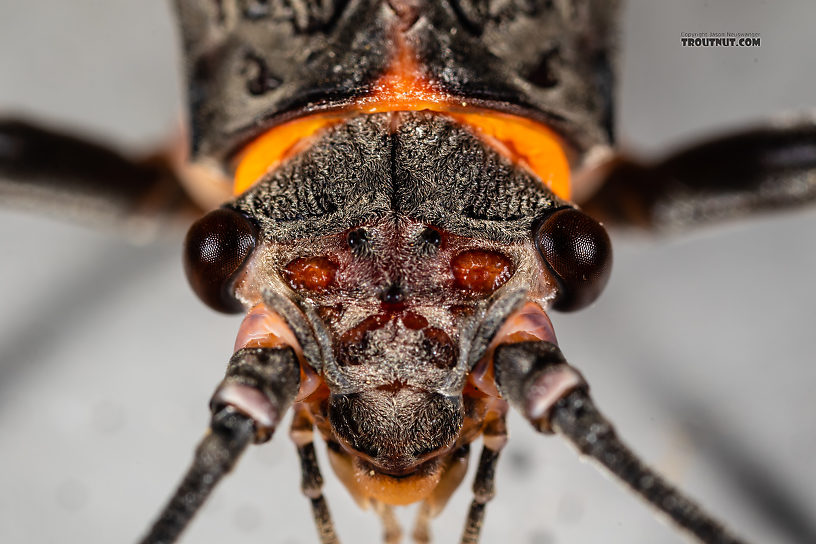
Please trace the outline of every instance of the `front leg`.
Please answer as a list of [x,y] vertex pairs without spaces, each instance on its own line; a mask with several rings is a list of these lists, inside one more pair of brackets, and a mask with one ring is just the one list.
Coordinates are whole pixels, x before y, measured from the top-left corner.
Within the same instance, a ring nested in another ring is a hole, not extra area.
[[506,444],[508,436],[506,427],[505,416],[501,416],[491,420],[486,425],[483,434],[484,445],[481,454],[473,486],[474,497],[470,506],[460,544],[478,544],[487,504],[495,495],[495,474],[500,452]]
[[340,544],[337,536],[328,506],[322,491],[324,481],[317,460],[313,439],[313,421],[306,408],[297,405],[294,415],[290,432],[290,436],[296,445],[301,467],[301,491],[310,501],[312,507],[313,517],[321,544]]
[[618,437],[611,423],[598,411],[588,393],[588,387],[578,372],[568,365],[559,348],[554,344],[543,341],[530,341],[498,346],[494,354],[495,376],[500,393],[541,432],[554,432],[565,438],[581,452],[598,462],[655,508],[667,516],[672,522],[704,543],[737,544],[743,541],[730,534],[722,524],[644,464]]
[[794,123],[777,123],[773,126],[729,135],[693,146],[653,164],[621,160],[608,168],[600,190],[582,206],[586,212],[607,223],[627,225],[660,230],[677,230],[758,213],[812,204],[816,199],[816,125],[811,118]]
[[170,160],[158,157],[141,160],[131,159],[104,145],[86,140],[76,136],[35,126],[25,122],[0,119],[0,201],[3,205],[46,213],[55,217],[103,227],[123,227],[132,232],[135,228],[154,223],[171,216],[193,217],[201,212],[187,196]]

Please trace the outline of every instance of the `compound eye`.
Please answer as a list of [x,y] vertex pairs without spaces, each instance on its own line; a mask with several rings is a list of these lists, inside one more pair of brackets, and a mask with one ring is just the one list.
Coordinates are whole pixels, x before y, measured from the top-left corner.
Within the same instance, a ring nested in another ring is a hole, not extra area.
[[569,208],[556,211],[542,222],[535,233],[535,244],[559,284],[559,292],[553,304],[554,308],[561,311],[575,311],[592,303],[600,294],[608,281],[611,270],[612,257],[611,242],[603,226],[591,217],[575,209]]
[[254,224],[243,215],[233,210],[222,208],[208,213],[191,226],[185,239],[184,256],[184,267],[187,278],[194,291],[203,302],[215,310],[226,313],[239,313],[244,309],[235,296],[233,287],[235,279],[257,244],[257,230]]

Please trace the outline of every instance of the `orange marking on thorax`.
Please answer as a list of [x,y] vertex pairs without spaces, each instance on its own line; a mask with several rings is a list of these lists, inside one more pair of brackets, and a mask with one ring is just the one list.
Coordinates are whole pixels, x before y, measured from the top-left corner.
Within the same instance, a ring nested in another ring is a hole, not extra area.
[[363,113],[375,113],[405,111],[421,111],[425,110],[442,112],[447,111],[451,97],[443,92],[439,91],[423,73],[420,65],[412,52],[401,39],[397,39],[398,52],[387,71],[382,75],[374,86],[374,91],[368,96],[361,99],[357,104]]
[[570,169],[560,138],[550,129],[538,122],[518,116],[470,106],[464,101],[440,91],[424,73],[414,54],[398,34],[397,53],[388,70],[377,80],[370,95],[360,98],[355,104],[340,111],[310,115],[272,128],[247,146],[236,169],[234,194],[239,195],[288,158],[306,148],[310,138],[320,131],[354,115],[406,111],[430,111],[442,113],[471,128],[498,152],[537,175],[545,185],[559,197],[568,200],[571,196]]
[[539,177],[544,184],[559,197],[569,201],[571,197],[571,189],[570,168],[559,137],[549,129],[541,124],[523,117],[495,112],[469,112],[449,114],[456,120],[471,127],[486,137],[489,144],[491,138],[496,140],[508,150],[497,149],[517,163],[522,164]]
[[323,115],[309,115],[274,127],[247,145],[242,154],[236,170],[233,191],[236,196],[241,194],[252,186],[268,172],[272,170],[285,160],[304,148],[305,141],[322,129],[326,128],[343,120],[335,116]]

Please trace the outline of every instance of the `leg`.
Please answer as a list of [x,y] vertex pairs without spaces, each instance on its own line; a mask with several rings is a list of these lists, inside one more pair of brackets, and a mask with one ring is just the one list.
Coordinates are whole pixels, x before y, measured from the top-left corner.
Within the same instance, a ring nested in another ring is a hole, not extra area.
[[427,502],[423,502],[419,508],[412,535],[413,541],[417,544],[429,544],[431,541],[430,526],[430,521],[432,517],[431,512],[431,508]]
[[811,120],[798,123],[755,130],[717,139],[692,147],[656,164],[646,165],[622,160],[606,172],[603,187],[583,205],[586,212],[605,222],[657,229],[682,229],[700,224],[735,218],[754,213],[794,207],[813,203],[816,198],[816,125]]
[[47,130],[21,122],[0,120],[0,199],[7,205],[46,212],[54,216],[92,224],[133,226],[172,215],[188,213],[192,218],[198,211],[183,190],[169,162],[158,159],[137,161],[126,158],[109,148],[69,135]]
[[430,520],[438,515],[444,508],[465,477],[467,472],[470,454],[470,444],[464,444],[452,453],[449,459],[439,482],[432,494],[421,503],[415,523],[412,537],[417,544],[427,544],[431,541]]
[[375,511],[381,519],[383,526],[383,544],[398,544],[402,539],[402,530],[398,520],[394,514],[393,507],[378,501],[374,501],[373,506]]
[[521,342],[499,346],[494,355],[496,381],[502,395],[528,419],[540,431],[558,433],[572,443],[580,452],[593,458],[655,508],[665,514],[677,526],[704,543],[735,544],[741,542],[693,501],[685,496],[648,467],[629,449],[618,438],[612,426],[595,407],[588,394],[586,385],[578,373],[568,366],[557,346],[547,342]]
[[484,432],[484,443],[473,487],[474,496],[467,517],[461,541],[462,544],[478,544],[482,525],[484,518],[486,504],[495,496],[495,472],[500,452],[507,440],[506,424],[503,416],[487,423]]
[[251,441],[262,442],[270,439],[282,415],[296,396],[299,384],[299,364],[293,350],[289,348],[279,349],[260,348],[239,350],[231,359],[226,376],[213,398],[211,405],[213,414],[210,431],[197,447],[193,463],[173,496],[140,544],[166,544],[175,542],[221,478],[230,471]]
[[474,495],[466,520],[465,526],[461,540],[461,544],[474,544],[478,543],[485,512],[485,507],[488,501],[492,499],[495,493],[494,484],[495,469],[498,459],[499,452],[484,446],[481,455],[479,465],[473,487]]
[[296,445],[301,467],[302,481],[301,488],[304,495],[310,500],[316,527],[322,544],[339,544],[339,540],[336,534],[328,506],[322,493],[323,479],[317,462],[313,439],[313,424],[306,408],[298,407],[295,413],[290,434]]

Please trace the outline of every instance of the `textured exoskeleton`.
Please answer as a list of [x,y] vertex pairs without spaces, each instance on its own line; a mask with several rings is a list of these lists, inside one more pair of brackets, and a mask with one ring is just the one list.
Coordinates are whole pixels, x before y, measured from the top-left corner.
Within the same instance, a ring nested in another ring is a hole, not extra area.
[[[217,176],[236,177],[235,194],[226,203],[193,194],[197,206],[208,211],[189,231],[184,256],[188,279],[203,301],[220,312],[247,312],[226,376],[212,399],[213,422],[184,481],[143,542],[172,542],[247,445],[270,439],[288,408],[295,412],[291,433],[300,453],[304,492],[311,501],[321,542],[338,542],[321,487],[312,436],[316,428],[327,445],[332,468],[357,502],[383,517],[385,542],[399,542],[401,533],[390,506],[421,502],[413,539],[429,542],[429,523],[463,479],[471,442],[484,438],[462,542],[477,542],[487,502],[492,498],[496,462],[506,440],[505,413],[513,406],[540,432],[561,434],[599,462],[678,525],[703,542],[739,542],[724,527],[645,466],[621,442],[589,397],[587,383],[562,355],[546,312],[579,310],[594,301],[607,283],[612,259],[610,241],[599,219],[654,228],[712,221],[746,212],[810,202],[816,186],[816,128],[808,121],[734,136],[693,148],[653,166],[613,157],[613,104],[618,2],[357,0],[335,1],[178,0],[191,111],[192,160]],[[65,193],[89,185],[89,198],[114,205],[112,215],[194,208],[177,190],[177,183],[196,175],[160,161],[130,162],[99,147],[17,123],[3,123],[3,135],[14,143],[0,160],[4,191],[26,200],[45,184],[64,181]],[[26,159],[45,149],[71,159],[43,167]],[[109,175],[131,180],[104,195],[94,190]],[[581,186],[571,184],[568,172],[595,171]],[[105,168],[83,172],[82,157]]]

